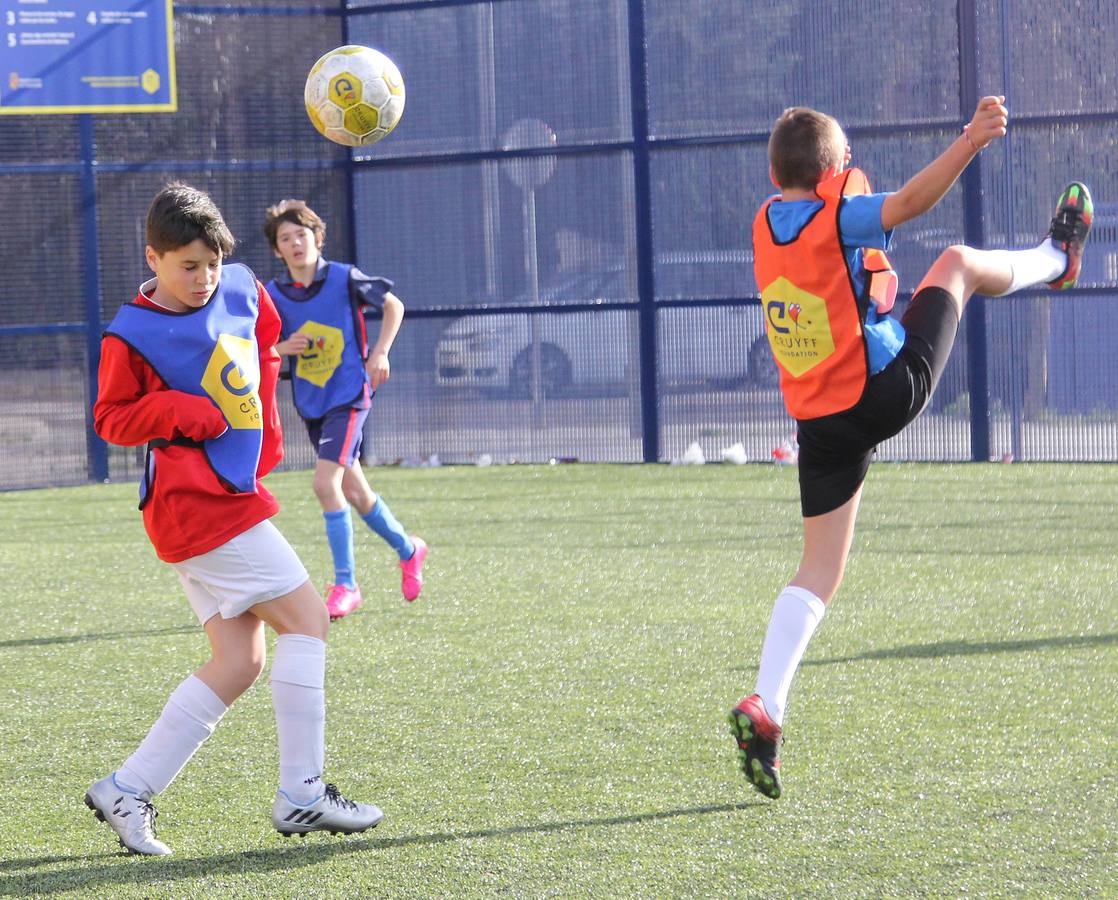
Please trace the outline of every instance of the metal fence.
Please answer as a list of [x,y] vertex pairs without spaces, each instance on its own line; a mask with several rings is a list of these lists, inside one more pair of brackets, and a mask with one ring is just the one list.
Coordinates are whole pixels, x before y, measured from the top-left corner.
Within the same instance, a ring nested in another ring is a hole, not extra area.
[[[954,138],[982,93],[1006,93],[1013,123],[1008,138],[983,153],[939,208],[898,231],[892,257],[909,292],[942,248],[959,240],[987,248],[1036,244],[1065,181],[1083,179],[1095,192],[1098,215],[1080,289],[1057,296],[1039,291],[971,303],[953,360],[931,408],[909,430],[880,449],[884,459],[1118,460],[1118,190],[1118,93],[1118,8],[1109,0],[873,0],[769,4],[750,0],[322,0],[175,5],[178,113],[0,117],[0,184],[7,274],[0,288],[0,488],[135,477],[137,451],[105,446],[88,427],[101,327],[143,279],[143,217],[152,194],[168,179],[185,180],[211,192],[240,242],[234,256],[265,280],[277,270],[260,228],[264,207],[284,197],[303,197],[328,220],[327,254],[392,278],[408,312],[393,354],[393,378],[375,399],[367,447],[378,461],[668,461],[697,441],[710,459],[737,442],[751,459],[764,460],[793,431],[776,388],[753,282],[749,227],[755,209],[770,191],[764,148],[770,124],[785,106],[807,103],[834,114],[849,132],[855,158],[881,190],[895,189]],[[397,61],[408,86],[402,125],[382,143],[352,154],[315,135],[301,107],[304,74],[321,52],[345,42],[374,45]],[[289,466],[307,466],[313,455],[283,389]]]

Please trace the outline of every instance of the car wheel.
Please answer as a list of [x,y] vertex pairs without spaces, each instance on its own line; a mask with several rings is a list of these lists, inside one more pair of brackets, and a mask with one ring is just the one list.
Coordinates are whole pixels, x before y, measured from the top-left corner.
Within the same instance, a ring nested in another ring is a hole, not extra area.
[[767,337],[763,335],[755,340],[751,346],[748,355],[748,371],[751,381],[757,386],[765,388],[775,388],[779,386],[780,378],[779,370],[776,363]]
[[[572,379],[572,369],[570,361],[564,352],[554,344],[541,344],[539,348],[540,358],[540,392],[542,397],[553,398],[558,396],[569,387]],[[510,370],[509,383],[511,396],[521,399],[528,399],[532,397],[532,371],[533,363],[531,346],[522,349],[515,357]]]

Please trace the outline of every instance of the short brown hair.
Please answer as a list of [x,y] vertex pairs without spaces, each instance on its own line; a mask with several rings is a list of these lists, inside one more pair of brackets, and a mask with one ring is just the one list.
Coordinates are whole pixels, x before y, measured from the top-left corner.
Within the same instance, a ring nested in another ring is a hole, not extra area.
[[317,248],[321,250],[324,244],[326,232],[325,222],[302,200],[286,199],[268,208],[265,217],[264,231],[273,250],[277,249],[277,235],[279,227],[286,221],[310,229],[314,234]]
[[841,127],[833,117],[807,107],[793,107],[785,110],[774,124],[768,144],[769,162],[777,182],[783,188],[815,188],[827,168],[842,163],[842,157],[835,158],[835,132],[841,133]]
[[226,256],[232,252],[235,241],[217,206],[208,194],[181,182],[172,182],[162,188],[153,200],[149,208],[146,224],[146,241],[159,255],[188,245],[199,239],[212,251]]

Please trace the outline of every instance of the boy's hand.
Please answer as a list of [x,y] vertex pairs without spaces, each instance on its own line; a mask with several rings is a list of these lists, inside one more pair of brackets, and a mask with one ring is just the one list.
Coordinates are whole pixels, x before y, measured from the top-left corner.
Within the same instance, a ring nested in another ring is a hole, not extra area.
[[299,332],[295,332],[286,340],[280,342],[275,345],[275,349],[279,354],[287,356],[294,355],[301,355],[310,345],[310,338],[306,335]]
[[929,211],[941,200],[981,149],[993,140],[1006,134],[1008,118],[1003,96],[991,96],[981,98],[970,122],[965,127],[964,132],[953,140],[943,153],[913,176],[897,191],[887,195],[881,206],[881,226],[886,232]]
[[165,392],[175,395],[175,409],[177,430],[185,437],[199,442],[218,437],[228,429],[228,424],[222,413],[209,398],[175,391]]
[[371,389],[374,391],[390,378],[390,364],[386,352],[372,351],[366,363],[366,371],[370,381]]
[[222,436],[230,428],[223,418],[220,422],[215,424],[211,427],[204,429],[200,426],[195,426],[184,430],[184,436],[200,442],[215,439]]
[[1004,104],[1005,96],[986,96],[979,101],[975,112],[970,122],[966,127],[966,133],[969,138],[978,149],[986,147],[992,140],[1005,136],[1008,122],[1008,113]]

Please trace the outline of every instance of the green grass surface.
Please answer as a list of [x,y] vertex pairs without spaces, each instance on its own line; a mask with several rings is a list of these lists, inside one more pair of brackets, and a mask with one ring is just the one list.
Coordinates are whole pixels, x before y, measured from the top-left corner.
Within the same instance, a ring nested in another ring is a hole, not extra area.
[[[8,776],[0,822],[0,895],[116,897],[427,897],[1118,896],[1118,466],[881,465],[872,470],[846,582],[811,646],[792,692],[783,758],[785,796],[773,803],[752,791],[738,771],[725,711],[750,690],[772,600],[798,562],[798,506],[794,469],[585,466],[371,470],[370,477],[404,523],[431,543],[426,589],[416,605],[403,603],[392,553],[358,522],[358,569],[367,605],[331,630],[328,660],[327,776],[353,797],[381,804],[387,819],[367,835],[284,840],[269,825],[278,761],[266,676],[242,698],[176,782],[159,799],[159,834],[176,852],[166,860],[128,857],[81,803],[85,788],[132,752],[177,682],[205,659],[208,649],[170,568],[156,561],[142,529],[132,484],[0,494],[0,568],[8,585],[0,629],[1,763]],[[321,586],[330,574],[320,515],[305,472],[269,479],[284,508],[277,521]]]

